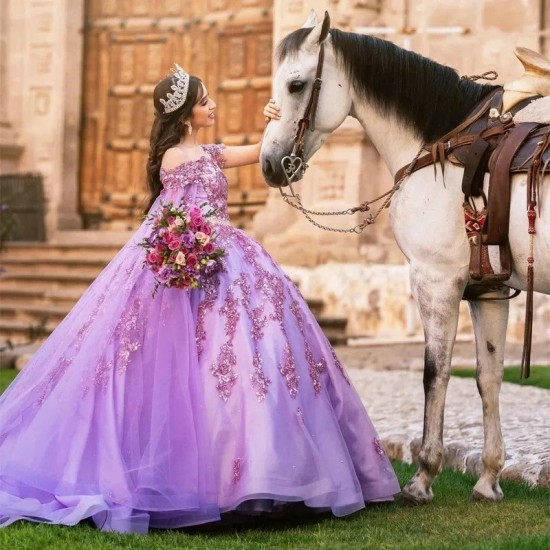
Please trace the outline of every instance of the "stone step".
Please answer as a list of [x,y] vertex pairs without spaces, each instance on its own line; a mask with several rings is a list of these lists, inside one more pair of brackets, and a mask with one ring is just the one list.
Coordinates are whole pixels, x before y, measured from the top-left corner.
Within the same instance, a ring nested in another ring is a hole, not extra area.
[[23,286],[29,289],[36,289],[51,290],[59,288],[68,288],[83,291],[92,283],[97,276],[97,272],[75,273],[72,271],[64,270],[60,273],[38,272],[27,272],[14,271],[3,273],[0,279],[0,292],[5,289],[15,289]]
[[83,293],[79,290],[76,291],[65,288],[49,290],[45,290],[42,288],[27,288],[20,285],[13,288],[2,288],[0,285],[0,302],[9,301],[13,303],[24,304],[36,304],[49,303],[64,304],[69,310]]
[[332,345],[346,345],[348,339],[346,335],[347,318],[343,317],[329,317],[321,316],[316,318],[320,326],[327,337],[327,338]]
[[107,262],[100,260],[83,264],[76,261],[51,263],[46,260],[42,261],[37,261],[26,263],[11,263],[11,265],[7,262],[3,263],[4,271],[2,275],[2,279],[8,279],[24,275],[40,273],[41,274],[46,274],[50,276],[62,277],[68,273],[75,275],[83,275],[95,278],[103,269],[107,264]]
[[70,306],[60,305],[56,305],[45,302],[41,303],[25,303],[2,300],[0,303],[0,319],[7,321],[16,320],[27,321],[33,323],[40,319],[46,319],[50,321],[60,322],[67,314],[70,310]]
[[120,250],[121,246],[103,245],[84,246],[70,245],[58,245],[30,243],[24,244],[8,244],[2,253],[1,260],[2,264],[24,260],[54,262],[58,260],[85,260],[89,258],[98,259],[108,262]]
[[39,342],[43,341],[56,327],[58,324],[52,321],[48,322],[41,328],[40,323],[33,323],[17,320],[8,320],[0,319],[0,344],[9,341],[15,344],[19,344],[30,341]]
[[44,266],[53,266],[72,267],[76,266],[99,267],[104,267],[111,259],[111,255],[91,254],[86,256],[80,257],[67,256],[65,257],[61,256],[41,258],[17,257],[10,256],[0,257],[0,261],[7,271],[15,268],[41,265]]
[[[9,243],[0,257],[0,263],[6,270],[0,276],[0,342],[10,339],[14,341],[23,341],[31,325],[37,326],[46,318],[46,333],[51,332],[55,326],[69,311],[110,260],[115,256],[131,234],[105,236],[100,232],[76,232],[62,236],[62,241],[45,243]],[[345,318],[332,318],[323,316],[324,305],[322,300],[314,298],[306,301],[332,345],[343,344],[347,341],[345,332],[347,323]]]
[[315,298],[307,298],[306,300],[309,308],[317,319],[321,317],[323,309],[324,309],[324,303],[321,299]]

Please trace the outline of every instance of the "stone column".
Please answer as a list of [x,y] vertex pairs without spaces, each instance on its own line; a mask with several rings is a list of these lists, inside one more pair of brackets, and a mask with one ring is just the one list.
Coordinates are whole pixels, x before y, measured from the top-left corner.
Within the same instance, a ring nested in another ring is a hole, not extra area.
[[82,221],[79,211],[79,189],[80,127],[82,103],[83,81],[83,50],[84,0],[66,0],[67,6],[64,11],[64,24],[65,30],[64,43],[58,45],[64,50],[64,67],[63,76],[65,83],[63,101],[61,151],[61,178],[59,183],[62,189],[57,206],[57,230],[73,230],[82,228]]
[[64,228],[80,228],[77,204],[77,185],[80,109],[82,40],[80,32],[83,22],[83,0],[16,0],[8,2],[8,67],[9,71],[8,105],[13,106],[9,113],[14,115],[14,125],[19,131],[24,150],[14,168],[19,172],[37,172],[44,176],[44,191],[46,206],[46,234],[50,239],[60,226]]
[[16,54],[20,38],[13,31],[10,16],[10,5],[14,3],[6,0],[0,3],[0,173],[11,173],[17,171],[18,160],[23,152],[23,146],[20,140],[15,123],[18,114],[10,92],[16,84],[9,57]]

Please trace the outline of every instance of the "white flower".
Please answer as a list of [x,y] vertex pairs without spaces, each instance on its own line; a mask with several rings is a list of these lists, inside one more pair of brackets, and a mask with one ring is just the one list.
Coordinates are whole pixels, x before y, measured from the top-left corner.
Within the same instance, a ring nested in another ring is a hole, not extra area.
[[185,265],[186,262],[185,255],[181,250],[177,255],[175,261],[176,264],[181,265]]
[[175,225],[178,226],[183,226],[185,222],[184,221],[182,218],[178,217],[177,217],[174,222]]
[[200,231],[198,231],[195,235],[196,240],[202,245],[204,246],[205,245],[210,241],[210,236],[209,236],[204,233]]

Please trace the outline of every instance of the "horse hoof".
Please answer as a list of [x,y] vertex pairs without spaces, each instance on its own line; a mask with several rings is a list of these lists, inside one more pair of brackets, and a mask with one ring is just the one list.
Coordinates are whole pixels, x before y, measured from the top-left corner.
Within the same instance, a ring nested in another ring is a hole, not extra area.
[[402,490],[402,497],[405,504],[411,506],[417,506],[424,505],[429,503],[433,500],[434,496],[431,487],[426,490],[418,487],[414,482],[415,481],[410,481]]
[[498,482],[494,485],[490,485],[479,480],[473,490],[472,495],[472,500],[478,502],[501,502],[504,496]]
[[489,495],[479,492],[474,489],[472,493],[472,500],[476,502],[495,502],[495,503],[503,501],[503,495],[501,490],[500,494],[496,491]]

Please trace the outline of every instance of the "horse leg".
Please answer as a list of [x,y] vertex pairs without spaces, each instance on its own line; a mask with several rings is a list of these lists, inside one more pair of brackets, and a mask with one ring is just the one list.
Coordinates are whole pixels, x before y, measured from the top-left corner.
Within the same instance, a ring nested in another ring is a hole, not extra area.
[[434,269],[414,270],[411,265],[411,285],[424,327],[425,339],[424,388],[425,398],[423,438],[418,459],[419,466],[414,476],[402,490],[403,497],[408,503],[419,504],[430,502],[433,498],[432,483],[443,467],[443,430],[445,398],[450,374],[451,359],[457,328],[460,302],[466,283],[465,278],[457,277],[457,272],[434,275]]
[[[499,485],[499,478],[504,465],[505,452],[500,423],[499,404],[499,395],[503,373],[504,350],[508,318],[509,302],[505,301],[475,301],[469,302],[476,340],[477,360],[477,370],[476,375],[478,390],[482,400],[483,410],[484,436],[484,444],[482,456],[483,466],[483,471],[473,490],[473,500],[479,500],[500,501],[504,496]],[[500,296],[506,295],[510,291],[506,290]]]

